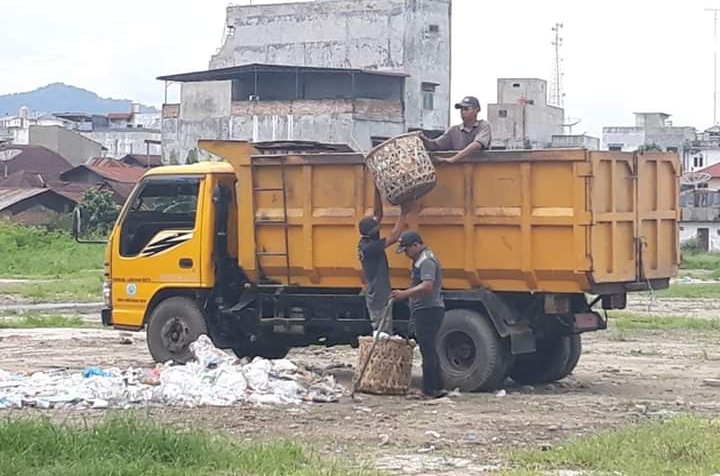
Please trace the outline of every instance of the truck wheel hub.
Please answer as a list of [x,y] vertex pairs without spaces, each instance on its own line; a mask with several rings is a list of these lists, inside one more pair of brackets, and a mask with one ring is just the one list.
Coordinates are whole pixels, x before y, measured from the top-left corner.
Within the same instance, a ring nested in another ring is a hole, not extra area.
[[161,333],[163,344],[168,350],[174,353],[182,352],[189,343],[187,341],[187,337],[189,334],[189,329],[185,322],[178,318],[173,318],[164,325]]
[[471,337],[467,333],[455,331],[446,336],[446,344],[445,346],[447,359],[451,366],[458,370],[465,370],[470,369],[475,360],[476,354],[475,345]]

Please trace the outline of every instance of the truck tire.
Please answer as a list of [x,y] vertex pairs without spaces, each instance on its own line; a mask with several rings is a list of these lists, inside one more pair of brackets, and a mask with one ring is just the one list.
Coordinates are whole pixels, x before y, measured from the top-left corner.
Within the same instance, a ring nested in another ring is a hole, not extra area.
[[580,334],[577,334],[569,336],[570,342],[570,351],[568,363],[561,373],[560,377],[557,379],[561,379],[566,377],[572,373],[576,367],[580,359],[582,352],[582,340]]
[[463,391],[485,391],[494,389],[506,379],[510,367],[511,357],[508,343],[501,339],[487,317],[477,311],[465,309],[454,309],[446,312],[436,343],[444,385],[448,389],[458,388]]
[[515,364],[510,372],[510,377],[519,384],[537,384],[550,383],[562,379],[570,373],[579,360],[579,350],[577,344],[578,340],[571,336],[558,336],[539,340],[536,351],[530,354],[517,355]]
[[159,363],[170,361],[177,363],[186,363],[194,358],[188,346],[202,334],[207,334],[207,325],[203,314],[197,302],[190,298],[177,296],[169,298],[159,303],[151,313],[147,330],[147,343],[150,353],[155,361]]

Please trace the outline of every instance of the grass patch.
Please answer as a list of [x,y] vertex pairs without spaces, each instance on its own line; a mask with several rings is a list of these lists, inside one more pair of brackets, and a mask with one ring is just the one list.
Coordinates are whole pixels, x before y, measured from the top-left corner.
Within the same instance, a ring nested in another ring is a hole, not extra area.
[[7,315],[0,317],[0,329],[27,328],[71,328],[86,327],[87,323],[77,316],[70,316],[46,314],[23,314],[21,315]]
[[169,476],[186,475],[301,476],[322,475],[327,476],[344,475],[363,476],[380,473],[356,469],[333,461],[320,459],[299,445],[283,442],[237,444],[224,435],[211,434],[196,429],[180,430],[149,421],[115,417],[103,421],[95,426],[73,426],[35,419],[6,420],[0,424],[0,475],[31,474],[35,476],[84,476],[110,474],[118,476],[155,475]]
[[102,301],[102,271],[86,271],[67,276],[61,280],[54,280],[16,283],[0,284],[0,294],[13,295],[29,299],[34,302],[52,302],[56,301],[65,302],[69,301],[86,302]]
[[720,331],[720,319],[713,319],[682,317],[670,317],[620,312],[615,312],[610,315],[610,325],[612,329],[616,329],[620,332],[630,330],[693,330],[716,331]]
[[[667,289],[660,290],[655,292],[656,297],[669,298],[696,298],[715,299],[720,298],[720,283],[694,284],[676,283],[673,284]],[[647,296],[651,295],[648,293],[642,293],[643,295]]]
[[528,451],[514,453],[513,458],[519,468],[504,472],[505,476],[540,475],[549,470],[558,469],[597,471],[601,474],[616,472],[627,475],[639,476],[676,475],[708,475],[720,472],[720,421],[684,416],[661,422],[658,421],[619,430],[606,431],[590,437],[576,439],[548,451]]
[[27,227],[0,221],[0,276],[9,277],[60,277],[86,270],[100,270],[103,266],[104,246],[100,245],[80,244],[74,241],[68,233],[57,231],[49,231],[41,228]]
[[684,252],[681,264],[681,268],[686,269],[695,269],[716,270],[720,269],[720,253],[690,253]]

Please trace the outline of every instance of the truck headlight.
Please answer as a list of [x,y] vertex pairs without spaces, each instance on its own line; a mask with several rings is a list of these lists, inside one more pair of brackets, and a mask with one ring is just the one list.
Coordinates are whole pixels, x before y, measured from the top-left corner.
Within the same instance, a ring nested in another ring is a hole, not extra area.
[[110,308],[112,304],[111,293],[111,283],[108,281],[104,281],[103,284],[103,292],[104,304],[106,308]]

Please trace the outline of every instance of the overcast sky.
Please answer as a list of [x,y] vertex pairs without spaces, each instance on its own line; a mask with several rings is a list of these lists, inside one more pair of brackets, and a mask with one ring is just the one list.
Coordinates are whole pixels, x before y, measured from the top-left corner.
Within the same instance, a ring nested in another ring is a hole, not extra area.
[[[496,98],[496,77],[539,77],[549,79],[552,71],[552,27],[555,22],[563,22],[566,115],[583,120],[572,132],[599,135],[603,125],[632,125],[634,111],[660,111],[672,114],[673,125],[710,126],[713,120],[713,17],[705,8],[720,8],[720,0],[693,0],[657,2],[634,0],[575,1],[569,0],[517,0],[511,1],[453,0],[453,26],[452,91],[454,99],[467,94],[477,95],[484,106]],[[157,106],[163,102],[163,83],[154,79],[158,75],[204,69],[221,42],[227,0],[179,1],[171,0],[125,0],[121,3],[92,0],[35,0],[31,2],[0,0],[0,94],[25,91],[53,82],[63,82],[91,90],[105,97],[126,98]],[[283,3],[257,0],[253,3]]]

